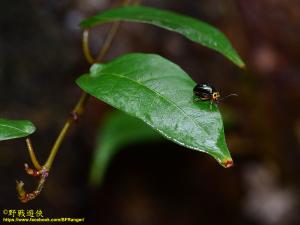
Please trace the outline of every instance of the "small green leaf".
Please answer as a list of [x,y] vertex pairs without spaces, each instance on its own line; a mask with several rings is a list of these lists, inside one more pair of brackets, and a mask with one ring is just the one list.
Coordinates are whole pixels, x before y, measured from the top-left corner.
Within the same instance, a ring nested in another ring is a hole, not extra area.
[[193,18],[168,11],[148,7],[136,6],[128,6],[126,7],[116,8],[108,10],[82,21],[81,26],[85,28],[90,28],[96,25],[114,21],[121,21],[119,20],[127,21],[145,23],[151,24],[183,35],[187,38],[217,51],[225,56],[240,67],[245,67],[244,63],[232,46],[230,42],[223,33],[209,24]]
[[128,115],[119,111],[117,111],[112,113],[104,120],[103,125],[100,129],[97,140],[96,148],[94,154],[90,172],[90,183],[93,185],[100,185],[102,182],[106,172],[108,166],[112,159],[120,150],[128,145],[141,142],[158,140],[161,136],[150,127],[137,118]]
[[0,119],[0,141],[11,139],[24,137],[29,135],[33,133],[34,132],[36,128],[35,127],[30,121],[22,120],[14,120]]
[[213,104],[211,109],[209,101],[198,102],[194,102],[193,90],[195,83],[179,66],[157,55],[149,54],[129,54],[114,60],[107,64],[96,64],[92,66],[91,74],[86,74],[78,78],[76,82],[83,90],[103,101],[135,117],[139,118],[172,141],[189,148],[205,152],[214,157],[219,163],[225,167],[232,165],[232,160],[225,141],[223,125],[222,119],[219,111],[217,105]]

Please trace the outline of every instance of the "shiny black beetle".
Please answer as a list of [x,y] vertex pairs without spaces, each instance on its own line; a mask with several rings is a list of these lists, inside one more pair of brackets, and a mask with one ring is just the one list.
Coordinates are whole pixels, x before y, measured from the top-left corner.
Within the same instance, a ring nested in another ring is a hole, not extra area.
[[230,96],[238,96],[235,94],[230,94],[220,99],[221,96],[220,95],[219,91],[217,91],[217,89],[211,85],[203,83],[202,84],[198,84],[194,87],[193,91],[196,97],[197,96],[198,98],[194,100],[197,101],[205,101],[209,100],[211,101],[211,105],[210,108],[212,107],[212,103],[218,103],[224,99]]

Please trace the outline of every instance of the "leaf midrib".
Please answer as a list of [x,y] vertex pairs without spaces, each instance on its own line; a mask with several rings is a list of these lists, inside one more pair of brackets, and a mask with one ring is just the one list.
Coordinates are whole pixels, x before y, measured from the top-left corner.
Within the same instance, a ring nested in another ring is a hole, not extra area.
[[[181,22],[179,23],[174,21],[173,19],[174,15],[175,17],[179,17],[181,20],[179,21],[181,21],[197,23],[206,27],[206,28],[210,28],[214,29],[216,28],[211,27],[206,23],[202,21],[200,21],[192,17],[188,16],[183,16],[179,14],[171,12],[171,11],[164,10],[163,13],[162,13],[154,9],[149,9],[146,7],[131,7],[131,10],[136,13],[137,11],[137,16],[136,18],[128,17],[127,16],[125,20],[135,22],[140,22],[157,25],[158,24],[164,27],[168,27],[164,25],[164,23],[168,23],[174,25],[182,25]],[[108,20],[124,20],[124,18],[113,15],[105,15],[105,11],[103,14],[97,15],[96,14],[95,18],[101,18],[102,21],[97,23],[107,23]],[[161,21],[160,19],[159,22],[151,20],[151,18],[147,18],[149,14],[146,14],[146,16],[138,11],[133,10],[140,9],[141,8],[149,13],[154,13],[155,15],[160,17]],[[163,18],[159,16],[163,15],[169,15]],[[113,9],[116,11],[117,10],[123,9],[121,8],[117,9]]]
[[[162,18],[161,17],[160,13],[153,9],[151,12],[147,11],[149,13],[154,13],[160,17],[159,21],[154,21],[147,17],[148,14],[146,16],[138,13],[136,18],[132,18],[128,17],[125,18],[108,15],[101,15],[97,16],[103,21],[97,23],[101,24],[106,23],[110,21],[120,21],[124,20],[130,22],[141,22],[147,24],[158,26],[171,31],[177,30],[172,27],[166,26],[165,23],[174,25],[186,29],[191,30],[199,35],[201,40],[206,42],[206,45],[215,48],[215,45],[210,43],[212,42],[207,39],[212,40],[208,34],[206,28],[214,34],[211,36],[218,37],[224,39],[223,35],[218,29],[213,27],[207,23],[203,21],[201,21],[189,16],[185,16],[165,10],[163,15],[169,15]],[[202,30],[201,32],[193,26],[191,27],[183,26],[182,21],[185,23],[189,23],[193,24],[197,26],[205,27],[205,31]],[[176,17],[180,17],[180,22],[178,23],[171,18],[175,16]],[[199,40],[189,37],[187,38],[197,42]],[[181,34],[186,32],[180,29]],[[150,10],[147,7],[146,10]],[[222,43],[222,47],[224,47],[223,45]]]
[[[129,77],[120,74],[112,73],[101,73],[101,75],[114,76],[129,80],[142,86],[151,91],[155,94],[161,98],[165,101],[168,102],[173,105],[195,124],[195,126],[201,130],[203,130],[202,129],[193,118],[189,115],[181,108],[172,101],[166,98],[162,95],[159,94],[159,93],[152,89],[144,85],[144,84],[137,81],[129,78]],[[203,131],[208,135],[208,134],[204,129]]]
[[15,126],[5,125],[1,124],[0,127],[4,127],[11,128],[11,129],[19,131],[23,133],[26,133],[26,131],[22,130],[19,128],[13,127]]

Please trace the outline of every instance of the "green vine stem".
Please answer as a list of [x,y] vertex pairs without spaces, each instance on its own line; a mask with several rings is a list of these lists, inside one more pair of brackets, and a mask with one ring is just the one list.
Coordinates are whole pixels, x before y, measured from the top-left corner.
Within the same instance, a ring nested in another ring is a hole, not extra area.
[[85,57],[85,58],[89,64],[93,64],[95,61],[95,60],[91,54],[89,48],[89,43],[88,45],[89,41],[88,42],[89,38],[89,29],[85,29],[83,32],[82,45],[83,53]]
[[[26,139],[26,142],[31,161],[35,169],[30,168],[27,163],[25,166],[25,171],[30,175],[35,177],[39,177],[39,181],[37,187],[33,192],[27,193],[24,188],[24,182],[20,181],[16,181],[16,189],[18,193],[19,198],[22,203],[25,203],[35,198],[39,195],[42,190],[47,177],[51,168],[56,155],[62,143],[70,128],[79,118],[83,113],[87,102],[90,96],[84,91],[76,104],[70,115],[66,121],[57,138],[44,165],[42,167],[36,157],[33,147],[29,138]],[[89,49],[89,30],[83,30],[82,45],[83,53],[88,63],[91,64],[97,62],[101,62],[107,54],[118,31],[120,26],[120,22],[115,22],[112,26],[107,35],[100,51],[95,61]],[[124,0],[122,5],[126,5],[131,2],[127,0]],[[132,4],[136,4],[140,1],[133,1]]]
[[26,141],[28,152],[30,156],[31,160],[31,161],[33,164],[36,170],[41,170],[42,168],[42,167],[38,161],[35,154],[33,147],[31,143],[31,140],[28,138],[27,137]]
[[71,114],[65,123],[54,144],[52,148],[48,158],[44,166],[47,170],[50,170],[55,157],[67,133],[72,124],[79,119],[83,112],[89,96],[86,92],[83,92],[79,100],[71,113]]
[[104,43],[103,44],[102,49],[100,50],[96,60],[97,62],[101,62],[102,60],[107,54],[109,50],[113,40],[117,33],[121,24],[120,22],[117,22],[113,23],[109,32],[106,38]]

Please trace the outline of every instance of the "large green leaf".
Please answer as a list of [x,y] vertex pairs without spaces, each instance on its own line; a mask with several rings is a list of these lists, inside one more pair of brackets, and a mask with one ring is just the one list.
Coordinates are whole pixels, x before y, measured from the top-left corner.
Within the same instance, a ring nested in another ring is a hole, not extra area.
[[180,33],[189,39],[221,53],[233,62],[240,67],[244,67],[244,63],[232,46],[230,42],[222,32],[210,25],[206,23],[190,17],[185,16],[168,11],[148,7],[136,6],[128,6],[126,7],[116,8],[108,10],[82,21],[80,26],[87,28],[92,27],[96,25],[118,20],[146,23],[158,26],[168,30]]
[[161,136],[154,130],[149,126],[138,119],[122,112],[118,111],[110,114],[103,122],[103,124],[99,131],[96,147],[94,154],[90,172],[90,183],[93,185],[97,185],[101,184],[105,175],[108,166],[111,161],[116,154],[123,148],[131,144],[143,142],[148,141],[158,140]]
[[232,164],[232,160],[225,141],[223,125],[221,116],[217,106],[214,103],[210,108],[210,102],[205,101],[201,102],[194,102],[193,90],[195,83],[180,67],[165,59],[160,56],[151,54],[129,54],[114,60],[107,64],[94,64],[91,68],[90,73],[83,75],[76,80],[77,84],[85,91],[99,99],[119,109],[144,121],[167,138],[185,147],[205,152],[211,155],[220,163],[227,168]]
[[36,128],[35,127],[30,121],[22,120],[14,120],[0,119],[0,141],[17,138],[28,136],[34,132]]

